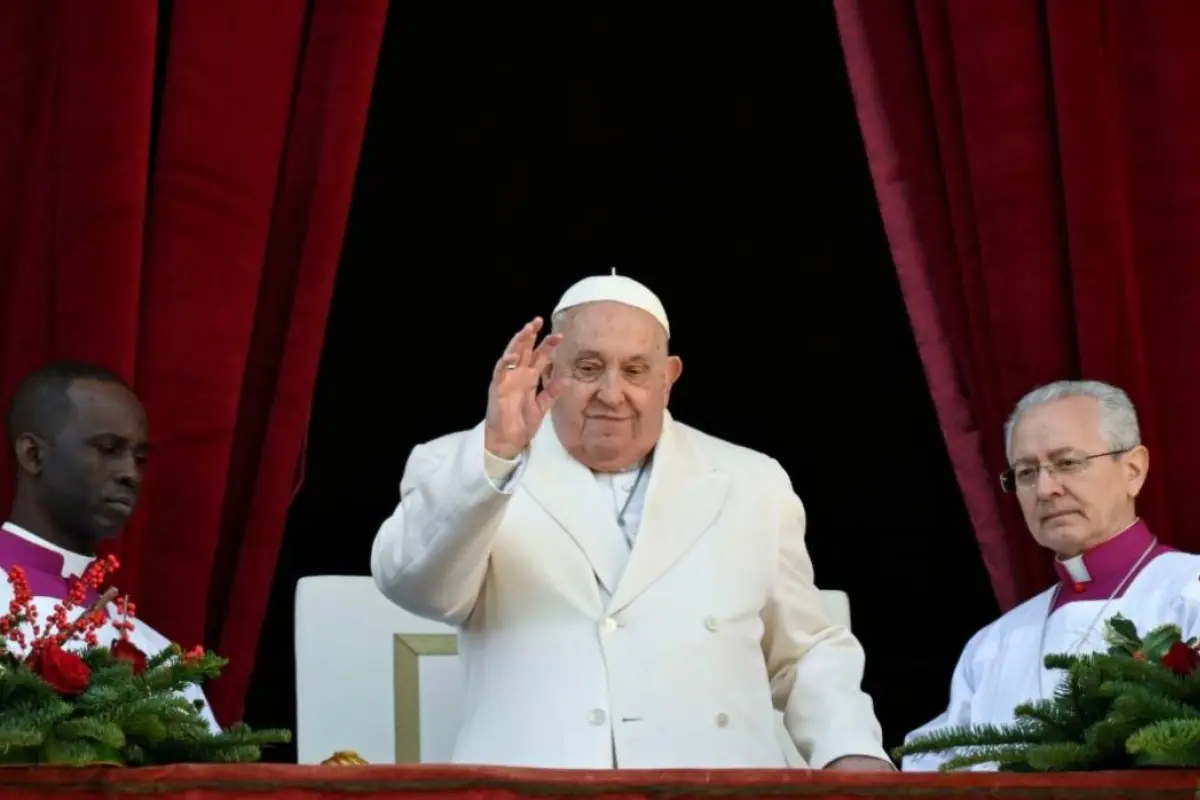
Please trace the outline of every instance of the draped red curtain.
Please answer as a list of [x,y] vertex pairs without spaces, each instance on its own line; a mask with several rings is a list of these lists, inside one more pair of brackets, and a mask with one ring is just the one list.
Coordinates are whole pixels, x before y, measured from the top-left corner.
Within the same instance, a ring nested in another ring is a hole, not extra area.
[[0,393],[7,397],[23,374],[52,357],[88,360],[111,367],[133,381],[148,410],[154,447],[142,505],[116,549],[124,564],[117,583],[138,602],[140,616],[185,646],[203,642],[234,661],[208,692],[219,719],[228,724],[240,717],[288,507],[296,488],[314,380],[387,8],[387,0],[174,0],[169,6],[149,0],[8,0],[0,20],[0,294]]
[[1007,609],[1050,583],[1050,565],[1020,520],[1015,500],[1000,493],[996,476],[1005,466],[1001,424],[1021,394],[1044,382],[1073,376],[1104,380],[1125,387],[1138,407],[1153,466],[1140,509],[1159,537],[1178,547],[1200,552],[1200,507],[1191,501],[1200,465],[1200,264],[1200,112],[1194,87],[1200,71],[1200,4],[1189,0],[1020,0],[835,0],[840,33],[872,174],[897,270],[944,436],[1000,604]]

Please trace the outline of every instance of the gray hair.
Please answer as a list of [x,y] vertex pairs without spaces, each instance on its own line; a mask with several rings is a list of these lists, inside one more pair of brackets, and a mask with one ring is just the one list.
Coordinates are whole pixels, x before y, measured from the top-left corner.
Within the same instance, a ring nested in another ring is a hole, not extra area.
[[1099,404],[1101,434],[1111,450],[1127,450],[1141,445],[1140,431],[1136,410],[1128,395],[1122,390],[1105,382],[1084,380],[1080,381],[1062,380],[1036,388],[1020,399],[1004,427],[1006,457],[1011,464],[1012,457],[1012,439],[1015,426],[1022,414],[1031,409],[1054,401],[1070,397],[1090,397]]
[[[585,303],[580,305],[572,306],[562,309],[552,315],[550,333],[563,333],[569,325],[574,314],[583,306],[590,303]],[[669,334],[663,329],[664,334],[669,340]],[[659,325],[661,329],[661,323]]]
[[551,318],[551,333],[561,333],[567,326],[569,322],[569,317],[576,307],[568,307],[553,314]]

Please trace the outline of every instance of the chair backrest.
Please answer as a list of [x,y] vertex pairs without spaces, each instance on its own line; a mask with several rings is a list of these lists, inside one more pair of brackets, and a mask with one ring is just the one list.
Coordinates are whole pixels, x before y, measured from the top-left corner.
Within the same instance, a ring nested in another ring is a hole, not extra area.
[[[370,577],[329,575],[304,578],[298,582],[295,600],[295,642],[297,713],[296,736],[298,764],[317,764],[339,750],[353,750],[370,763],[443,762],[449,760],[461,718],[461,671],[455,656],[456,630],[408,613],[381,596]],[[849,602],[844,592],[821,591],[826,613],[836,623],[849,627]],[[800,757],[791,750],[789,760]]]

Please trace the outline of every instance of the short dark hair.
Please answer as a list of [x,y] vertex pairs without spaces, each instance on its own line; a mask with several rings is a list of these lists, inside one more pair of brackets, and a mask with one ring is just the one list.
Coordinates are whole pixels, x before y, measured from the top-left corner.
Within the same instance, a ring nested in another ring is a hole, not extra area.
[[32,433],[44,439],[54,440],[70,420],[73,406],[68,394],[69,387],[77,380],[90,380],[117,384],[129,389],[127,382],[114,372],[101,366],[82,362],[56,361],[44,365],[28,375],[19,384],[11,400],[6,421],[7,440],[10,447],[15,445],[17,438],[27,433]]

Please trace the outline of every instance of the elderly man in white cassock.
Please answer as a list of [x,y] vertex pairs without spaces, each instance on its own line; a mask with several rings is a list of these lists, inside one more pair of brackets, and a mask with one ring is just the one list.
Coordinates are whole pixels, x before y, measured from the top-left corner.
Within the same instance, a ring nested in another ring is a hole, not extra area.
[[552,316],[552,332],[538,343],[541,318],[519,330],[495,365],[483,423],[414,448],[404,472],[400,505],[379,531],[372,553],[372,573],[383,594],[417,615],[458,625],[465,672],[464,722],[454,751],[455,762],[554,768],[781,768],[789,766],[774,714],[779,707],[798,751],[814,769],[890,770],[871,700],[860,688],[865,654],[853,635],[825,617],[804,542],[805,512],[780,464],[763,454],[722,441],[672,419],[665,409],[682,362],[668,351],[669,325],[662,303],[645,286],[615,274],[582,280],[567,291]]
[[[952,675],[948,708],[937,718],[909,734],[908,739],[949,727],[1012,723],[1018,704],[1052,697],[1063,672],[1043,668],[1046,654],[1105,651],[1104,622],[1119,612],[1142,630],[1169,623],[1180,625],[1185,639],[1200,635],[1200,556],[1176,551],[1162,544],[1136,513],[1135,502],[1146,479],[1150,455],[1141,441],[1136,411],[1125,391],[1096,381],[1061,381],[1035,389],[1019,401],[1004,430],[1010,469],[1001,476],[1003,488],[1015,493],[1033,538],[1052,553],[1058,580],[1052,587],[1010,611],[971,637]],[[903,770],[935,770],[954,753],[904,757]]]

